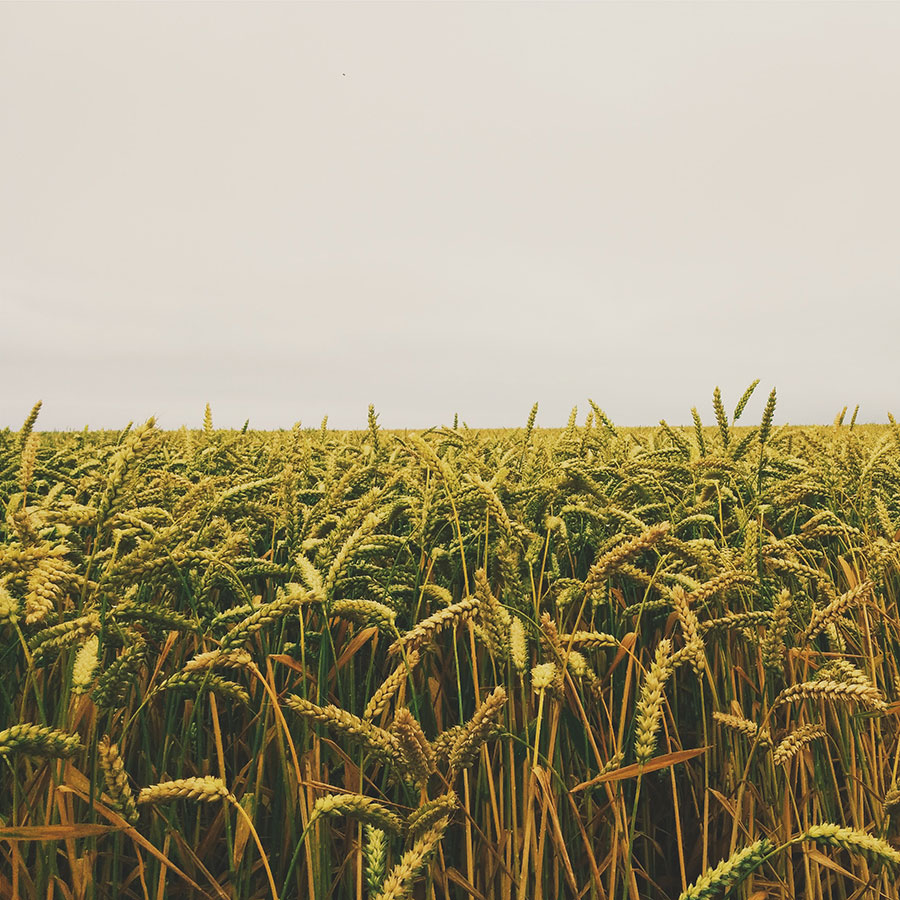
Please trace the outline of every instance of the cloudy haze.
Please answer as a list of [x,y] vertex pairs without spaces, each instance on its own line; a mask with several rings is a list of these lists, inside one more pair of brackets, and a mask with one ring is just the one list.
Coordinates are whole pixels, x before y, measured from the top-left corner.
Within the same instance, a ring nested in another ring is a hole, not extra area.
[[843,405],[861,403],[860,420],[885,421],[888,409],[900,416],[900,116],[900,5],[853,3],[644,3],[0,4],[0,301],[2,305],[0,424],[18,428],[35,399],[45,401],[39,428],[115,427],[156,414],[162,426],[199,425],[208,400],[218,426],[316,426],[326,412],[334,427],[363,427],[369,402],[389,427],[424,427],[460,417],[472,426],[522,425],[534,400],[542,404],[538,424],[561,425],[575,403],[584,417],[591,397],[621,425],[689,421],[692,404],[709,418],[711,390],[720,383],[729,409],[754,377],[763,381],[746,418],[757,417],[770,387],[779,391],[778,422],[830,421]]

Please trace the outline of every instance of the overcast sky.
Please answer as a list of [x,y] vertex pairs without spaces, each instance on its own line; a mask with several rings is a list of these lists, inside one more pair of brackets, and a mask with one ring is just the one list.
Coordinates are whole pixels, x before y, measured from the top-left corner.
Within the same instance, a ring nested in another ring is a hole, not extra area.
[[900,8],[897,3],[143,3],[5,3],[0,3],[0,424],[18,428],[36,399],[45,401],[39,428],[115,427],[156,414],[164,427],[199,426],[207,401],[219,426],[316,426],[326,412],[333,427],[364,427],[369,402],[389,427],[427,427],[460,418],[473,426],[522,425],[534,400],[542,404],[537,424],[562,425],[576,403],[582,421],[591,397],[618,423],[688,422],[693,404],[712,423],[710,397],[719,383],[730,410],[750,380],[763,379],[745,419],[757,419],[769,389],[779,389],[778,421],[829,422],[843,405],[861,404],[860,421],[882,421],[900,409]]

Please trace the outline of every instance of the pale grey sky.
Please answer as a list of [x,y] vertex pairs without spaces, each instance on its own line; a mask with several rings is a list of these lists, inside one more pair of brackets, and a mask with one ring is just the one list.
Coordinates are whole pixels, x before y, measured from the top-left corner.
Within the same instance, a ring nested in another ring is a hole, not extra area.
[[770,386],[779,388],[778,421],[830,421],[843,404],[861,404],[860,420],[881,421],[900,412],[900,13],[899,3],[0,3],[0,301],[2,305],[0,424],[18,427],[35,400],[45,400],[39,427],[115,427],[156,414],[164,427],[199,424],[208,400],[218,426],[316,426],[326,412],[335,427],[362,427],[371,401],[387,427],[423,427],[452,421],[454,410],[472,426],[522,425],[534,400],[542,404],[538,424],[561,425],[575,403],[583,420],[590,396],[622,425],[689,421],[695,403],[710,422],[712,388],[720,383],[730,410],[749,381],[763,379],[745,419],[757,418]]

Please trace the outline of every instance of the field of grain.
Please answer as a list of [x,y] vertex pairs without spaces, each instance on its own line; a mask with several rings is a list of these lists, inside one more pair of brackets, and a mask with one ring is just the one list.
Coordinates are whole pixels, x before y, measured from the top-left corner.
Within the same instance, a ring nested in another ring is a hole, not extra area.
[[419,433],[384,432],[372,410],[366,432],[216,430],[208,408],[203,429],[160,432],[151,421],[121,432],[39,433],[38,406],[20,430],[0,433],[0,494],[4,507],[0,567],[0,898],[104,898],[472,898],[634,900],[899,898],[900,734],[900,426],[860,426],[842,415],[829,427],[773,427],[774,391],[758,427],[737,426],[752,387],[729,416],[716,390],[712,426],[618,429],[597,406],[559,431],[534,428],[481,432],[458,424]]

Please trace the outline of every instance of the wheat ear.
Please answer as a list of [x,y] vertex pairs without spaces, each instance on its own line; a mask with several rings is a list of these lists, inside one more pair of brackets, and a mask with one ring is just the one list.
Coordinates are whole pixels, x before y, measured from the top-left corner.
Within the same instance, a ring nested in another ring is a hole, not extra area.
[[483,702],[463,729],[450,752],[448,761],[451,772],[455,774],[473,763],[479,750],[495,729],[502,709],[507,699],[506,690],[499,685]]
[[412,896],[412,889],[415,878],[428,861],[441,839],[448,823],[448,819],[444,818],[425,831],[415,842],[412,848],[404,854],[399,862],[390,872],[385,879],[381,891],[373,900],[401,900]]
[[664,638],[658,645],[653,663],[645,678],[640,697],[636,707],[635,755],[638,762],[643,763],[650,759],[656,746],[656,737],[662,718],[665,685],[672,671],[671,657],[671,642]]
[[854,701],[874,710],[882,711],[886,708],[886,704],[879,690],[870,684],[857,684],[840,682],[828,679],[817,680],[794,685],[782,691],[773,704],[775,706],[804,699],[819,699],[842,702]]
[[827,732],[825,728],[819,725],[806,724],[800,727],[783,739],[775,749],[773,757],[776,765],[786,764],[807,745],[818,738],[826,736]]
[[13,752],[27,753],[35,755],[66,758],[73,755],[83,747],[79,736],[48,727],[31,724],[17,724],[0,732],[0,756],[7,756]]
[[141,789],[137,799],[138,804],[154,804],[177,799],[189,799],[201,802],[211,802],[228,799],[229,793],[224,783],[220,778],[206,776],[204,777],[192,777],[163,782]]
[[792,843],[810,840],[817,843],[840,847],[852,853],[862,856],[875,865],[885,865],[892,868],[900,867],[900,853],[883,840],[865,832],[833,824],[827,823],[813,826]]
[[318,817],[336,815],[340,815],[356,819],[381,830],[400,835],[403,826],[402,819],[372,798],[356,794],[329,794],[317,799],[314,808],[314,815]]
[[114,808],[119,811],[126,820],[133,824],[137,821],[139,816],[134,797],[124,769],[124,765],[117,747],[111,741],[109,735],[104,735],[98,744],[98,753],[108,793]]
[[417,650],[411,650],[401,661],[392,673],[388,675],[368,702],[362,717],[367,720],[372,720],[384,711],[419,661],[420,655]]
[[772,747],[772,741],[768,731],[760,728],[756,723],[740,716],[726,714],[714,711],[713,716],[714,720],[727,727],[742,734],[752,741],[758,738],[761,745]]
[[641,552],[657,543],[667,534],[670,529],[669,523],[662,523],[651,527],[635,537],[625,541],[603,555],[593,564],[584,583],[585,592],[589,598],[599,590],[600,586],[607,576],[616,570],[619,565],[628,561]]
[[809,624],[800,636],[800,641],[805,642],[811,640],[820,634],[825,627],[836,620],[847,610],[858,604],[872,589],[875,585],[870,581],[866,581],[834,599],[823,608],[815,612],[811,619]]
[[736,852],[728,859],[721,862],[714,868],[706,872],[679,896],[679,900],[708,900],[717,896],[733,885],[742,880],[762,863],[760,862],[775,849],[767,838],[763,838]]
[[477,613],[480,602],[476,597],[469,597],[436,612],[421,621],[401,638],[389,647],[388,654],[397,654],[403,647],[408,651],[419,647],[430,640],[438,633],[446,628],[467,620]]
[[387,762],[396,763],[402,761],[397,738],[389,732],[353,715],[333,705],[320,707],[297,695],[290,694],[285,697],[285,704],[299,714],[308,719],[323,724],[352,741],[361,744],[370,752]]

